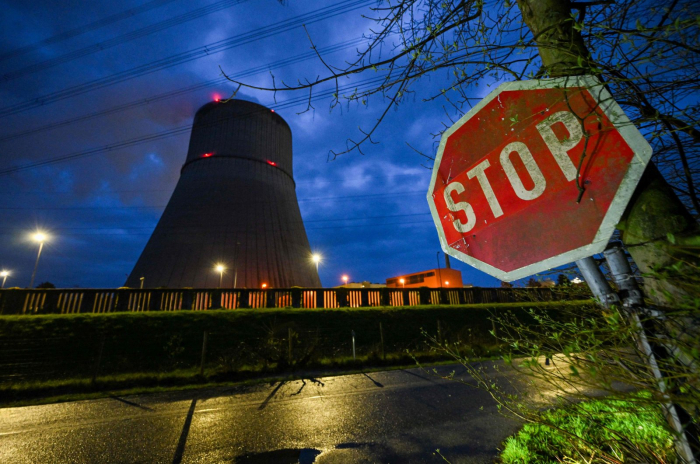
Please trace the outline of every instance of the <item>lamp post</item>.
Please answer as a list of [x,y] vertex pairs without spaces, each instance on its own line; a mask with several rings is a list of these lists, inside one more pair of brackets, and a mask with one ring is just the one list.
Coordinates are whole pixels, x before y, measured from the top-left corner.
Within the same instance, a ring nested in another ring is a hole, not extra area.
[[347,275],[343,275],[342,278],[343,281],[345,286],[347,287],[348,280],[348,276]]
[[239,259],[239,254],[238,247],[240,246],[240,242],[237,242],[236,245],[234,259],[234,282],[233,289],[237,288],[237,275]]
[[33,288],[33,285],[37,269],[40,256],[43,249],[43,245],[47,238],[47,235],[41,232],[37,232],[31,237],[34,241],[39,243],[39,247],[37,257],[34,268],[31,278],[29,288]]
[[439,260],[440,251],[438,251],[436,256],[438,267],[438,271],[440,283],[440,287],[442,288],[443,286],[443,282],[441,276],[440,259]]
[[401,278],[400,280],[399,278],[399,282],[402,284],[402,288],[405,288],[405,279]]
[[140,277],[140,289],[143,289],[144,285],[145,277]]
[[312,257],[312,261],[315,263],[317,272],[318,274],[319,268],[319,263],[321,260],[321,256],[318,254],[313,254]]
[[220,277],[219,288],[222,288],[223,272],[224,274],[225,268],[223,265],[219,264],[217,264],[215,270],[220,273]]
[[5,283],[8,275],[10,274],[9,271],[5,270],[4,270],[0,272],[0,276],[2,276],[3,277],[2,286],[0,286],[0,288],[4,288]]

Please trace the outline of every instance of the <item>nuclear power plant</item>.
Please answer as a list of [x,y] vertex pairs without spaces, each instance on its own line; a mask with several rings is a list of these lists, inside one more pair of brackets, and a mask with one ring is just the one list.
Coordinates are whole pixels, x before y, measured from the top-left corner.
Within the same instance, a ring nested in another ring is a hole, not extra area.
[[[195,115],[187,157],[182,167],[179,181],[161,218],[126,282],[126,286],[138,288],[143,283],[145,288],[217,288],[259,288],[263,287],[321,287],[298,205],[292,166],[292,132],[283,118],[270,109],[252,102],[239,100],[205,103]],[[215,270],[218,265],[223,266],[223,271]]]

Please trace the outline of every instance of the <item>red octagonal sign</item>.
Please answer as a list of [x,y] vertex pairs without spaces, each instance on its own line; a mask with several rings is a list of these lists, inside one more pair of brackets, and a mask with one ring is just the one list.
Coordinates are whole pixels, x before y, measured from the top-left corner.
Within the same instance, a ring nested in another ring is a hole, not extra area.
[[511,82],[501,85],[443,134],[435,162],[428,194],[428,199],[443,251],[503,281],[511,281],[586,257],[604,250],[651,156],[651,148],[604,87],[592,75],[568,78]]

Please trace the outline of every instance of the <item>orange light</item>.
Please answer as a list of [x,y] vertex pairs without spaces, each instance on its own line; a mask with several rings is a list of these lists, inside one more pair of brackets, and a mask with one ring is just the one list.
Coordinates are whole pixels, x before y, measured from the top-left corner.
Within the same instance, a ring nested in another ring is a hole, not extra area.
[[265,283],[263,283],[262,286],[263,289],[267,287],[267,284]]
[[449,281],[445,281],[445,285],[449,285]]

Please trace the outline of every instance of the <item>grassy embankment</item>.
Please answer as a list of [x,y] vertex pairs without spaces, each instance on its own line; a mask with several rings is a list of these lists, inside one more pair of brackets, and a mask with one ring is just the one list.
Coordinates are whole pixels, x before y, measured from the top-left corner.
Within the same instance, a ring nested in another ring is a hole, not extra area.
[[[555,308],[588,303],[587,302],[548,302],[390,308],[296,309],[271,309],[92,314],[24,316],[0,316],[0,405],[51,397],[69,399],[81,395],[96,396],[114,392],[158,390],[260,379],[298,377],[308,373],[331,373],[413,365],[413,355],[422,362],[445,361],[425,341],[421,329],[456,344],[472,357],[498,356],[500,348],[489,332],[492,328],[491,315],[508,310],[527,321],[527,308]],[[207,338],[202,369],[202,355],[205,331]],[[352,331],[355,335],[355,359],[353,359]]]
[[[503,464],[556,463],[564,462],[577,463],[642,462],[676,462],[677,457],[674,446],[674,438],[668,428],[660,408],[645,401],[640,402],[606,399],[601,399],[543,412],[542,424],[527,424],[516,434],[506,440],[500,457]],[[639,398],[648,398],[648,394],[641,392]]]

